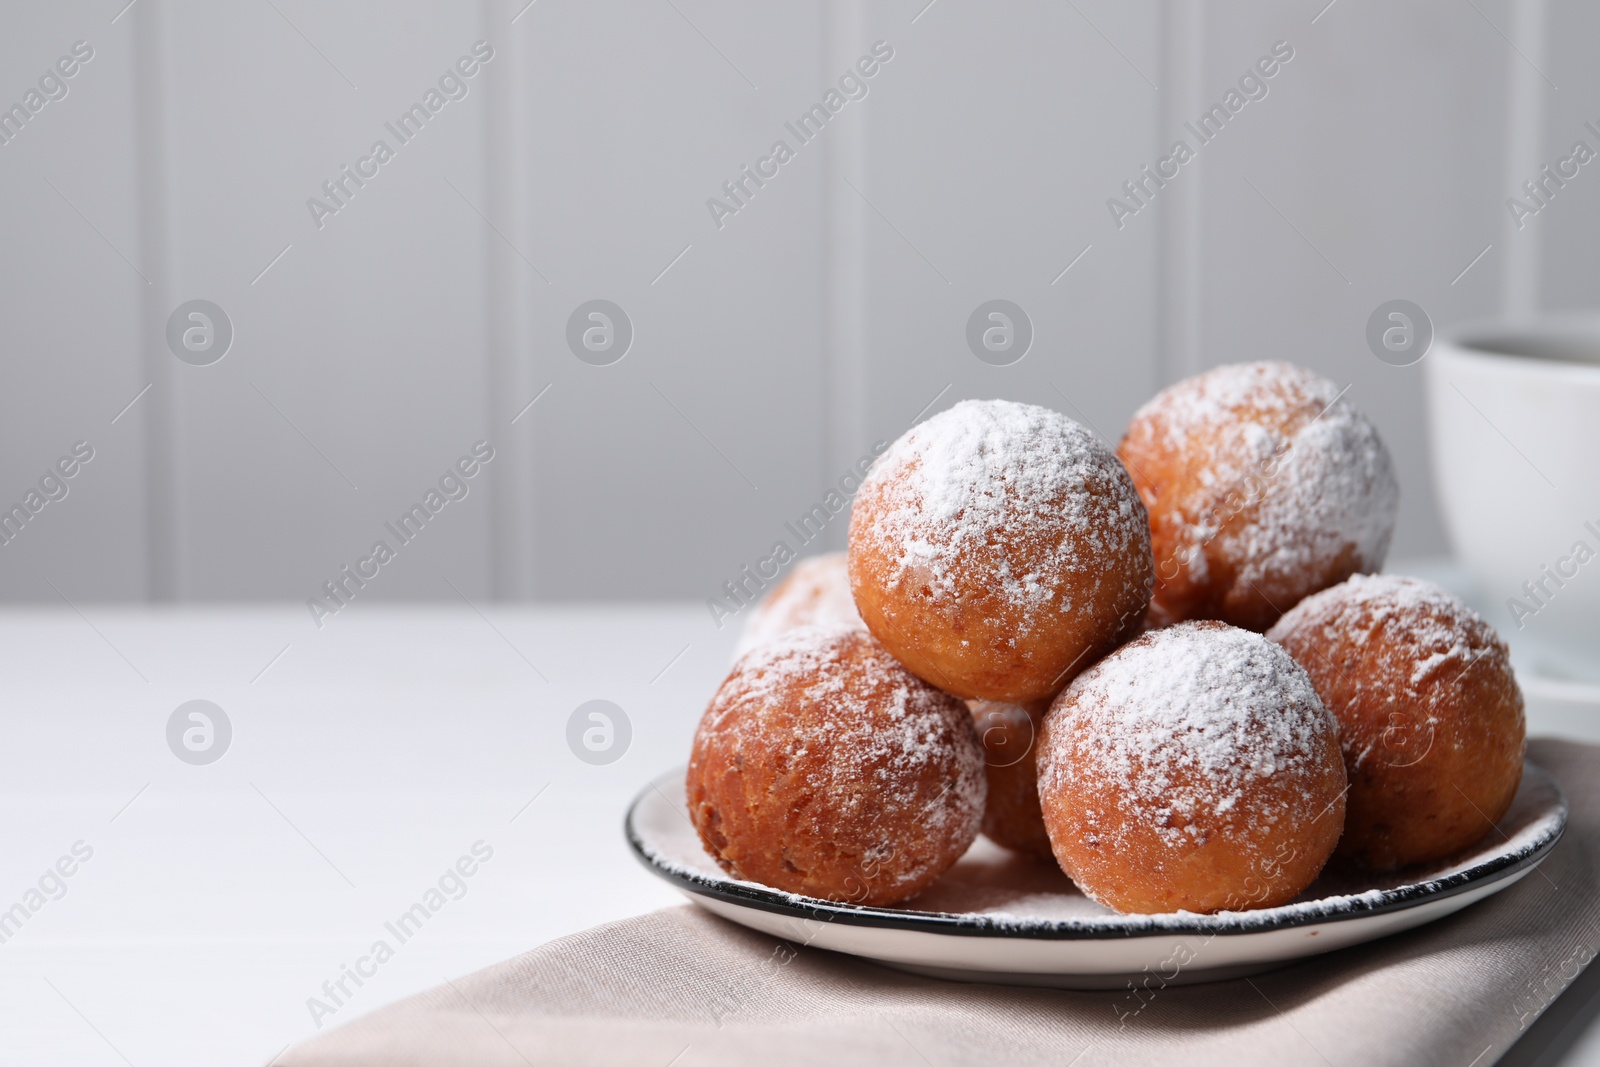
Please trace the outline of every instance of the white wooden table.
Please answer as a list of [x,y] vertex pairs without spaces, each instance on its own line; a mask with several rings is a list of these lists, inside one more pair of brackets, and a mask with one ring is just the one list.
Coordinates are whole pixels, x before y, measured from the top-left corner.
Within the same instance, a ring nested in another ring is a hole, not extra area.
[[[508,610],[483,605],[436,608],[358,607],[316,630],[302,608],[14,610],[0,614],[5,681],[0,780],[0,910],[18,902],[80,840],[94,852],[0,947],[0,1062],[103,1065],[265,1064],[287,1044],[317,1031],[308,999],[334,1006],[325,989],[383,938],[396,950],[357,986],[350,980],[326,1026],[571,932],[680,901],[633,861],[621,838],[624,805],[648,779],[685,758],[694,721],[725,669],[734,629],[714,630],[702,605]],[[616,702],[632,721],[631,748],[612,765],[586,765],[566,745],[566,722],[578,704],[598,697]],[[166,744],[167,720],[180,703],[212,700],[229,716],[234,736],[220,761],[199,767],[180,761]],[[387,929],[480,840],[494,853],[403,945]],[[1600,1062],[1594,1048],[1576,1051],[1566,1062]]]

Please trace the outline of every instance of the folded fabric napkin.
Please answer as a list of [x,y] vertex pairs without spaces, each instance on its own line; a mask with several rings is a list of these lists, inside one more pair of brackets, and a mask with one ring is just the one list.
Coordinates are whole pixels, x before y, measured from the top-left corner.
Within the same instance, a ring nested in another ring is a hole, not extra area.
[[1415,930],[1248,978],[1156,990],[1130,1014],[1127,992],[1094,993],[956,983],[914,976],[854,958],[776,940],[683,906],[613,923],[558,941],[383,1009],[291,1050],[275,1061],[280,1067],[531,1067],[570,1063],[690,1067],[728,1064],[907,1067],[982,1062],[1061,1065],[1298,1063],[1484,1066],[1497,1060],[1593,958],[1600,943],[1600,747],[1536,739],[1528,756],[1558,778],[1572,806],[1566,835],[1540,867],[1511,888],[1448,918]]

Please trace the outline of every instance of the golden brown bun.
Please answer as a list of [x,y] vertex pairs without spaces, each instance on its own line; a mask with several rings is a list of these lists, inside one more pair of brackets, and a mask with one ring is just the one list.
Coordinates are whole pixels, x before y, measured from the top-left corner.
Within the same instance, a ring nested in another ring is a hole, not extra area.
[[1122,912],[1220,911],[1274,906],[1293,899],[1312,882],[1334,850],[1344,819],[1345,776],[1333,719],[1318,699],[1304,671],[1282,649],[1256,634],[1215,622],[1187,622],[1142,635],[1082,674],[1055,700],[1044,721],[1040,747],[1039,789],[1045,826],[1062,869],[1092,898]]
[[1118,449],[1149,512],[1155,565],[1153,611],[1160,620],[1213,618],[1262,632],[1302,598],[1357,573],[1379,570],[1386,555],[1397,512],[1398,494],[1390,457],[1372,425],[1330,381],[1286,362],[1223,366],[1171,386],[1137,411]]
[[1153,575],[1147,518],[1131,479],[1111,451],[1075,422],[1047,409],[1001,401],[966,401],[912,428],[882,456],[864,481],[853,504],[848,567],[858,611],[872,633],[910,670],[933,685],[965,698],[1022,703],[1049,698],[1080,670],[1140,628]]
[[982,749],[966,705],[906,672],[865,630],[808,626],[774,639],[742,657],[714,696],[696,732],[686,783],[690,816],[708,852],[733,876],[794,893],[866,905],[892,904],[917,894],[961,856],[980,830],[985,793]]
[[1268,633],[1304,666],[1322,700],[1336,717],[1350,785],[1344,836],[1338,856],[1368,868],[1387,869],[1449,856],[1482,838],[1509,808],[1521,780],[1525,741],[1524,702],[1512,672],[1505,643],[1488,623],[1457,599],[1429,582],[1386,575],[1356,578],[1311,597],[1291,611]]
[[865,627],[856,610],[849,583],[845,552],[832,552],[797,560],[790,573],[773,586],[752,610],[741,631],[734,653],[735,660],[758,645],[802,626],[815,625]]
[[1054,856],[1043,821],[1037,785],[1037,739],[1046,704],[1023,705],[976,701],[969,705],[984,748],[988,791],[982,832],[1000,846],[1022,853],[1048,858]]

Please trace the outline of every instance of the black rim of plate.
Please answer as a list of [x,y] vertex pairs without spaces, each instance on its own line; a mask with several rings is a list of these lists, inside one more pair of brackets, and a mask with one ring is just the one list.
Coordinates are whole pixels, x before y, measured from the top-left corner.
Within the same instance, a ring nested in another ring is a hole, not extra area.
[[[944,935],[1042,940],[1102,940],[1111,938],[1183,935],[1243,935],[1356,919],[1405,910],[1490,885],[1538,863],[1563,835],[1569,812],[1564,793],[1554,778],[1530,762],[1524,767],[1542,775],[1554,789],[1558,810],[1552,826],[1522,847],[1500,853],[1447,876],[1386,890],[1375,900],[1357,896],[1331,896],[1328,910],[1311,909],[1295,904],[1252,912],[1235,912],[1181,919],[1166,916],[1115,916],[1099,919],[1054,921],[1002,919],[974,913],[945,913],[859,906],[794,895],[752,884],[698,875],[659,863],[637,830],[635,814],[661,779],[654,779],[631,801],[624,820],[624,832],[633,855],[651,872],[691,894],[806,921]],[[682,776],[681,769],[661,777]]]

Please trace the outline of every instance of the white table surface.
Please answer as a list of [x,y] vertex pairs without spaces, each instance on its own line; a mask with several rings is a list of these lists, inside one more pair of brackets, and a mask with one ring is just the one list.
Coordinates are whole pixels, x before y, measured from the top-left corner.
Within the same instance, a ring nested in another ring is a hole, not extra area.
[[[494,857],[325,1024],[330,1025],[571,932],[682,901],[632,859],[620,834],[625,803],[650,778],[685,758],[694,721],[726,669],[734,629],[714,630],[702,605],[608,609],[504,610],[483,606],[354,610],[315,630],[304,608],[199,609],[14,610],[0,614],[6,695],[0,756],[0,910],[10,906],[80,838],[95,853],[0,951],[0,1064],[265,1064],[287,1044],[316,1032],[306,1000],[351,962],[480,838]],[[565,746],[565,721],[578,704],[599,697],[617,702],[633,722],[631,749],[609,767],[583,764]],[[187,766],[166,747],[166,720],[180,702],[211,699],[228,713],[235,733],[226,756],[210,766]]]
[[[317,1031],[306,1002],[381,937],[394,942],[384,929],[480,839],[494,848],[493,859],[324,1024],[330,1025],[571,932],[682,900],[634,862],[619,828],[627,800],[653,776],[685,759],[694,721],[726,669],[735,627],[716,631],[702,605],[537,608],[360,606],[315,628],[301,607],[15,609],[0,613],[0,644],[7,664],[0,761],[0,910],[12,905],[79,839],[94,855],[0,950],[0,1064],[264,1065],[289,1044]],[[209,767],[184,764],[166,747],[166,721],[178,704],[201,697],[222,706],[235,730],[227,755]],[[611,699],[629,714],[634,736],[625,757],[608,766],[587,766],[566,747],[566,719],[581,702]],[[1600,1036],[1592,1032],[1560,1062],[1600,1064]]]

